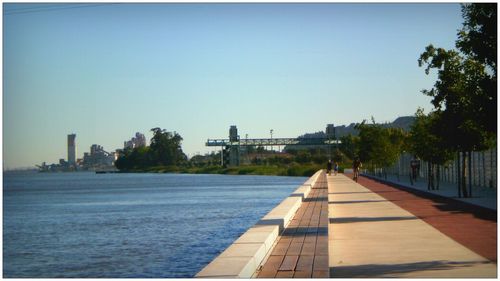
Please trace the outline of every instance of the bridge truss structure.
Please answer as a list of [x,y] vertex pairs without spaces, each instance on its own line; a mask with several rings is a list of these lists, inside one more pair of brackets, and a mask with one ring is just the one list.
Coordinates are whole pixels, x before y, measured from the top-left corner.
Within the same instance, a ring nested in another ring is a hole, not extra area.
[[[234,166],[238,166],[240,163],[240,147],[257,146],[285,146],[289,145],[308,146],[329,146],[329,152],[332,145],[337,145],[341,143],[339,140],[330,138],[269,138],[247,139],[232,138],[234,139],[208,139],[205,146],[216,147],[221,147],[222,152],[225,150],[229,152],[229,165]],[[221,153],[221,165],[224,165],[224,153]]]
[[235,146],[273,146],[296,145],[329,145],[340,144],[339,140],[327,138],[260,138],[256,139],[239,139],[231,141],[230,139],[208,139],[205,146],[216,146],[220,147]]
[[205,146],[214,147],[221,147],[221,164],[223,167],[224,161],[224,152],[228,152],[229,164],[232,166],[238,166],[240,162],[240,147],[257,146],[288,146],[286,145],[295,146],[328,146],[329,153],[331,156],[331,146],[340,144],[339,140],[335,138],[335,129],[333,124],[328,124],[326,130],[326,137],[320,138],[272,138],[272,134],[273,130],[271,128],[271,138],[241,139],[238,133],[237,127],[234,125],[230,126],[229,133],[229,139],[208,139]]

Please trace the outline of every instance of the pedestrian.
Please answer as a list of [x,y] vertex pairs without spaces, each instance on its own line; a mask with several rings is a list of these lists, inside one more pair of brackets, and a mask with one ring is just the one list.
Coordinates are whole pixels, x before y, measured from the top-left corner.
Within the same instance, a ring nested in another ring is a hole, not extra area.
[[417,174],[419,173],[420,165],[420,161],[417,156],[413,156],[415,157],[410,161],[411,173],[410,180],[411,178],[411,183],[413,186],[413,183],[417,181]]
[[338,172],[339,166],[337,162],[335,162],[334,167],[334,175],[336,176]]
[[353,163],[353,180],[355,180],[357,182],[359,175],[360,168],[362,167],[362,164],[359,158],[360,157],[356,157],[356,158]]
[[331,175],[332,164],[331,160],[328,160],[327,167],[327,174],[330,175]]

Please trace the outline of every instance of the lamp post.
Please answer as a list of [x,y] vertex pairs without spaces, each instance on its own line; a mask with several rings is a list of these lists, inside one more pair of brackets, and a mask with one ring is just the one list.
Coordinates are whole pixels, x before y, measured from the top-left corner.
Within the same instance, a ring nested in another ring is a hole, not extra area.
[[246,145],[245,147],[247,158],[246,156],[247,160],[247,164],[249,164],[250,161],[248,160],[250,159],[249,154],[248,137],[248,134],[245,134],[245,141]]
[[273,133],[273,129],[270,130],[271,140],[271,144],[270,142],[271,146],[271,151],[272,149],[272,141]]

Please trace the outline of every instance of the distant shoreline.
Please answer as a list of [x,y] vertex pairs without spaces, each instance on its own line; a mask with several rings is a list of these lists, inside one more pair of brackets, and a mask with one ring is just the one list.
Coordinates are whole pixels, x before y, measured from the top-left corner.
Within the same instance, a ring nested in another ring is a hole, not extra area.
[[[161,173],[184,174],[209,174],[232,175],[253,175],[278,176],[311,177],[316,171],[325,168],[321,165],[315,164],[297,164],[295,165],[247,165],[228,167],[215,166],[193,167],[163,166],[158,166],[125,170],[109,170],[95,171],[96,175],[97,174],[105,174],[114,173],[118,174],[123,173]],[[3,173],[73,173],[88,172],[93,173],[93,171],[40,171],[36,169],[24,169],[22,170],[7,170]]]
[[142,169],[137,169],[120,171],[119,173],[166,173],[189,174],[204,174],[249,175],[287,176],[296,176],[303,177],[305,176],[310,177],[318,170],[324,168],[320,165],[296,165],[288,167],[286,166],[279,166],[271,165],[267,166],[259,165],[242,165],[244,166],[224,167],[219,166],[197,167],[185,167],[167,166],[153,167]]

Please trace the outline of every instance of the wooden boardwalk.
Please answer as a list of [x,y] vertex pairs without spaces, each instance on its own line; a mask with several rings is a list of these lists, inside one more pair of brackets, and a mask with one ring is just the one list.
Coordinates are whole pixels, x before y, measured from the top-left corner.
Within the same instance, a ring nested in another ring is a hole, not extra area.
[[328,187],[325,173],[322,173],[308,196],[304,201],[292,220],[279,238],[275,247],[257,275],[258,278],[329,278],[328,251]]

